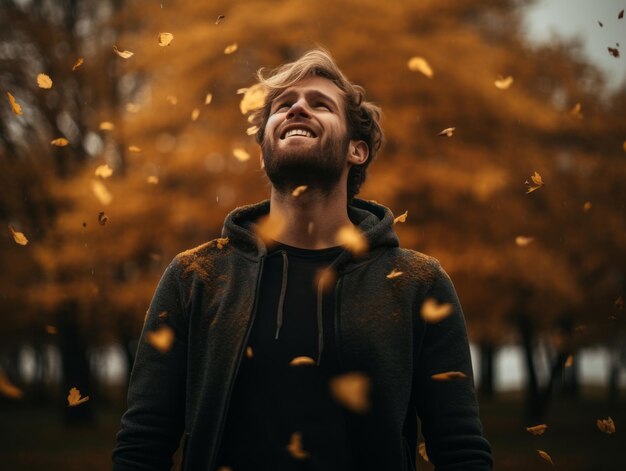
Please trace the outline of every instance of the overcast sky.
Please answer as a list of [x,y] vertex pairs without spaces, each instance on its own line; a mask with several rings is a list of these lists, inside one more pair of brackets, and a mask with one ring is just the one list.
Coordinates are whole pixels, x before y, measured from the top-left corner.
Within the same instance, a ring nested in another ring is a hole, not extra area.
[[[529,38],[533,41],[548,41],[553,34],[569,37],[576,36],[582,39],[586,56],[590,59],[607,74],[609,85],[613,88],[626,85],[626,17],[618,20],[618,15],[621,10],[626,9],[626,0],[537,0],[536,5],[527,9],[526,26]],[[610,46],[618,49],[621,57],[615,58],[610,55],[606,48]],[[598,24],[598,20],[602,23],[602,27]],[[615,43],[620,43],[618,48]]]

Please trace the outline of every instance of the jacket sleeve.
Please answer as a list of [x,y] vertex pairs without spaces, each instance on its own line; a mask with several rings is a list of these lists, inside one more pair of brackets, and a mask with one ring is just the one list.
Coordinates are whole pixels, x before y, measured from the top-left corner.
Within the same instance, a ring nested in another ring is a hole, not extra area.
[[[149,307],[141,334],[131,375],[127,399],[127,409],[121,420],[121,429],[117,435],[117,442],[112,455],[114,471],[133,470],[170,470],[172,466],[172,456],[176,450],[184,427],[186,367],[187,359],[187,320],[184,310],[178,279],[178,263],[175,258],[166,269],[160,280]],[[157,349],[150,341],[152,333],[161,331],[165,344]],[[169,346],[167,339],[168,332],[173,332],[174,338]]]
[[[491,470],[493,466],[490,443],[483,437],[477,400],[475,394],[469,345],[466,326],[462,309],[451,279],[435,259],[435,277],[422,302],[430,297],[439,304],[450,303],[451,313],[444,319],[437,323],[426,323],[421,347],[415,364],[416,384],[414,391],[414,399],[418,415],[420,419],[428,456],[438,471],[462,470],[466,471]],[[466,378],[443,381],[433,379],[432,375],[452,371],[462,372]],[[419,307],[419,321],[423,322],[421,315],[422,303]]]

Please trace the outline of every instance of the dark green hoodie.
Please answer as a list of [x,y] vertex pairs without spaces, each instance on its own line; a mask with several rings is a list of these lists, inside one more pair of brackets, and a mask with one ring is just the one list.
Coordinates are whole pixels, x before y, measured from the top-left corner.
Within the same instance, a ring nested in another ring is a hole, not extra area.
[[[359,437],[351,437],[362,460],[360,469],[402,471],[415,469],[419,415],[428,455],[438,470],[491,470],[492,464],[490,445],[483,436],[475,393],[466,327],[462,309],[450,278],[435,258],[399,246],[391,211],[383,205],[355,198],[348,208],[349,217],[366,238],[370,250],[358,258],[346,250],[331,264],[337,276],[335,291],[335,337],[342,369],[361,373],[370,379],[369,411],[355,416]],[[232,389],[253,322],[266,247],[255,235],[254,223],[269,212],[268,201],[237,208],[227,216],[221,237],[177,255],[166,269],[158,285],[147,314],[130,381],[128,404],[113,454],[113,470],[169,470],[182,436],[183,470],[216,471],[215,464]],[[425,299],[451,305],[451,314],[437,323],[426,323],[421,314]],[[175,333],[170,349],[157,350],[148,340],[152,333],[166,326]],[[431,378],[437,373],[462,372],[466,378],[444,381]],[[387,277],[394,269],[400,276]],[[319,354],[324,347],[320,338]]]

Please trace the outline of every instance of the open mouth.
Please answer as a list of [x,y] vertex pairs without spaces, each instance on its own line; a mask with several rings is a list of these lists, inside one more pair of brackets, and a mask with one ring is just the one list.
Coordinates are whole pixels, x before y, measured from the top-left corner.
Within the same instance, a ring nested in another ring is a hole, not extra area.
[[309,138],[316,138],[316,135],[311,131],[305,128],[301,127],[297,127],[295,128],[291,128],[283,132],[281,136],[281,140],[291,137],[297,136]]

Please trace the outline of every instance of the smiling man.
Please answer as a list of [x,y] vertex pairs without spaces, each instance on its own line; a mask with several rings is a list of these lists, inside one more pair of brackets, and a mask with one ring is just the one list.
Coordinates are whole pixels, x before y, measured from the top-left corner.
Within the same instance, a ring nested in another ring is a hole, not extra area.
[[[489,470],[492,466],[490,445],[482,435],[463,313],[451,280],[434,257],[399,247],[391,211],[380,204],[355,198],[382,140],[379,108],[365,100],[364,89],[349,82],[325,50],[315,49],[267,74],[259,70],[259,81],[266,93],[264,106],[253,112],[252,121],[259,128],[256,137],[262,149],[261,161],[271,184],[270,200],[232,210],[225,221],[222,237],[177,255],[165,271],[150,304],[131,377],[126,410],[113,454],[114,470],[170,470],[173,454],[180,444],[183,470],[227,471],[314,471],[415,470],[419,423],[425,439],[427,454],[438,470]],[[154,332],[173,332],[173,343],[156,349],[149,341]]]

